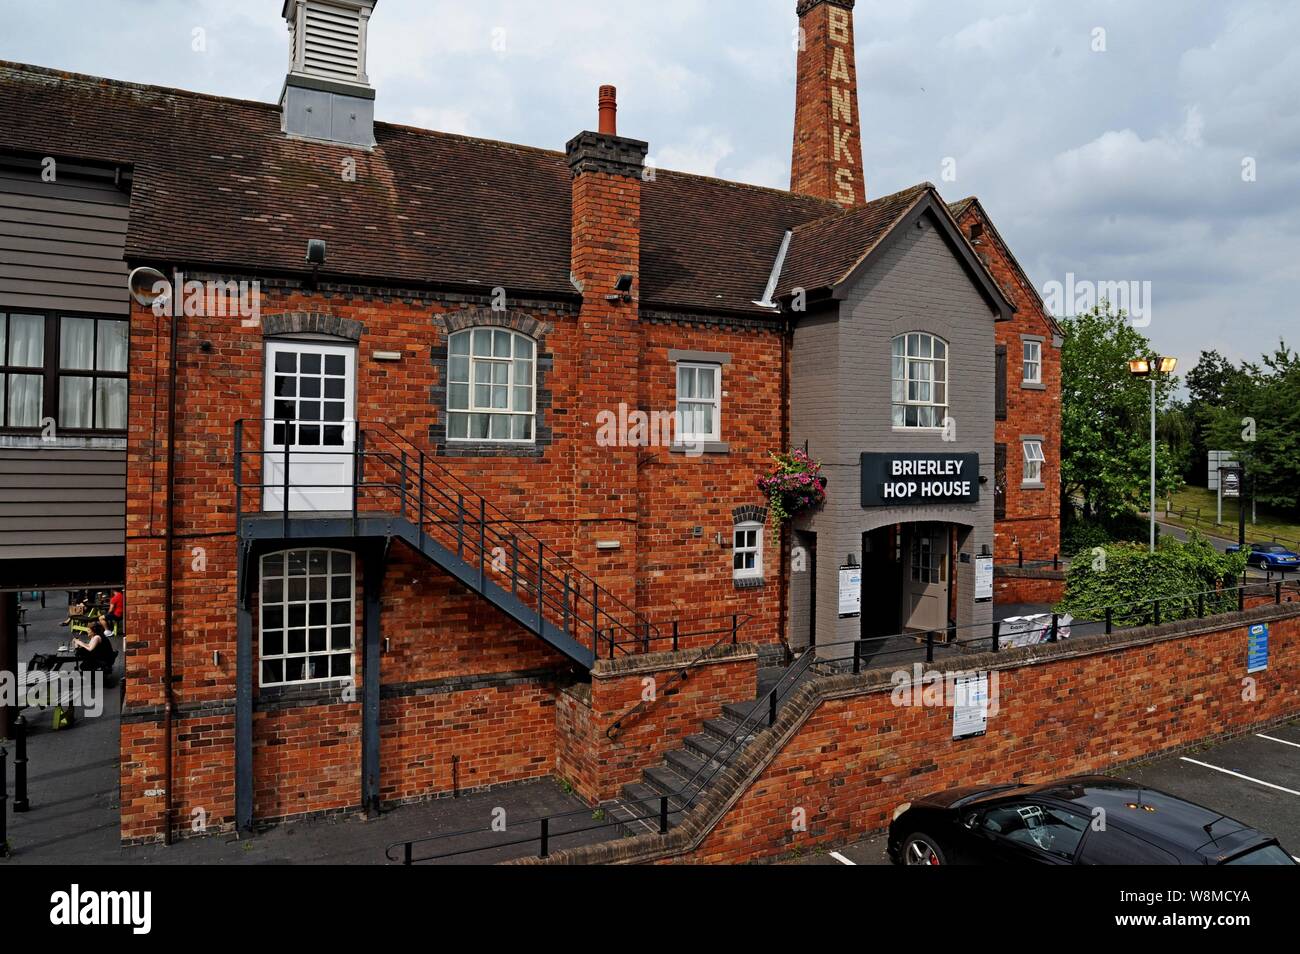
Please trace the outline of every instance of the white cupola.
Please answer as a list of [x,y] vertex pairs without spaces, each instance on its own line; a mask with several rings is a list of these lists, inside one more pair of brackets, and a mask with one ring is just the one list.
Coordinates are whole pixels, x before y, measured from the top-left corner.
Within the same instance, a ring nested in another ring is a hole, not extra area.
[[282,13],[290,34],[290,61],[282,101],[282,129],[289,135],[349,145],[374,146],[373,111],[375,94],[366,72],[368,21],[378,0],[284,0]]

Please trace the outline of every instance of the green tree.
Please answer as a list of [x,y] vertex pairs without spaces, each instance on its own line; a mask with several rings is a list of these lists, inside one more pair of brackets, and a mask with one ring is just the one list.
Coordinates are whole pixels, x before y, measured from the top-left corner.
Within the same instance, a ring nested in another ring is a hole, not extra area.
[[1226,405],[1236,406],[1251,389],[1251,378],[1247,366],[1236,367],[1216,350],[1202,352],[1196,365],[1187,373],[1186,382],[1189,395],[1186,410],[1191,429],[1190,446],[1183,473],[1187,481],[1198,486],[1206,486],[1208,477],[1208,451],[1213,450],[1226,450],[1225,446],[1210,446],[1209,432]]
[[1290,516],[1300,515],[1300,356],[1282,342],[1272,355],[1264,356],[1261,366],[1244,362],[1218,402],[1220,407],[1207,414],[1206,438],[1216,449],[1231,450],[1245,466],[1258,502]]
[[[1065,321],[1062,354],[1062,490],[1065,505],[1081,499],[1085,517],[1122,515],[1145,509],[1149,493],[1149,382],[1131,375],[1128,363],[1133,358],[1153,354],[1149,341],[1132,326],[1123,310],[1117,313],[1104,301],[1093,310]],[[1157,441],[1158,486],[1166,493],[1180,484],[1180,475],[1169,447]],[[1177,385],[1176,377],[1157,376],[1157,408],[1167,406]]]

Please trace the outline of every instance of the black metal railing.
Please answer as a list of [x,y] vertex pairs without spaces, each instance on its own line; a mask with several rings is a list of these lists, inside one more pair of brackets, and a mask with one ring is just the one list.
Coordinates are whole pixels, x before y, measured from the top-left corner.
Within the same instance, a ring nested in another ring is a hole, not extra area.
[[672,622],[672,650],[678,651],[682,639],[723,634],[718,640],[675,672],[663,686],[657,687],[654,696],[648,700],[642,700],[625,712],[606,729],[606,737],[613,740],[624,727],[636,720],[662,698],[668,698],[675,694],[678,685],[690,678],[695,669],[716,657],[723,647],[738,645],[740,628],[752,619],[751,615],[732,614],[728,616],[717,616],[694,621],[701,624],[720,621],[726,625],[694,632],[682,633],[679,621]]
[[[417,848],[444,844],[453,839],[496,835],[491,829],[483,827],[390,844],[384,854],[389,861],[410,865],[526,845],[538,845],[538,857],[548,857],[555,840],[612,828],[625,828],[632,822],[656,823],[660,834],[667,835],[671,816],[690,812],[710,786],[760,732],[775,726],[783,701],[816,669],[827,675],[887,670],[879,661],[902,655],[919,656],[923,648],[925,661],[932,664],[941,653],[949,653],[953,659],[970,652],[1002,653],[1002,621],[968,625],[924,632],[912,632],[818,644],[806,650],[784,670],[776,683],[759,697],[708,759],[675,792],[658,795],[652,812],[636,801],[619,805],[628,815],[566,830],[558,823],[594,813],[590,808],[529,819],[514,826],[520,830],[537,832],[509,840],[416,855]],[[1300,599],[1300,583],[1241,583],[1188,594],[1176,594],[1145,601],[1096,607],[1073,618],[1073,626],[1105,623],[1105,634],[1113,634],[1119,621],[1133,616],[1134,606],[1148,606],[1147,615],[1158,624],[1169,606],[1195,606],[1203,619],[1210,599],[1235,594],[1237,608],[1242,610],[1252,594],[1280,605],[1286,592],[1293,590]],[[1047,644],[1061,640],[1061,614],[1052,612],[1050,622],[1043,631]],[[982,631],[966,639],[956,638],[961,631]],[[896,649],[881,648],[894,641],[905,643]],[[1137,629],[1150,624],[1142,621],[1127,628]]]
[[[265,447],[267,431],[281,427],[286,440],[302,422],[262,419],[236,421],[234,438],[236,511],[240,524],[246,514],[280,513],[283,537],[290,537],[293,493],[336,491],[348,502],[342,513],[351,520],[354,535],[360,518],[370,513],[400,517],[416,528],[418,549],[432,542],[462,563],[480,592],[487,593],[489,581],[507,592],[531,614],[540,634],[548,624],[590,650],[594,659],[680,648],[687,637],[678,625],[667,631],[603,587],[527,529],[385,423],[343,422],[343,450],[288,448],[277,442]],[[311,482],[292,478],[293,466],[349,456],[352,478],[343,482]],[[280,509],[268,509],[267,491],[280,494]],[[282,468],[273,483],[267,479],[275,464]]]

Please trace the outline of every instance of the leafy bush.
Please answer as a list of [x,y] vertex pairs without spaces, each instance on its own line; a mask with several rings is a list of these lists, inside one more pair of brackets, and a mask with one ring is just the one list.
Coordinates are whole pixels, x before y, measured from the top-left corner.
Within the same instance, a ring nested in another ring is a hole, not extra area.
[[1091,561],[1091,551],[1096,547],[1102,547],[1119,542],[1147,543],[1149,539],[1149,525],[1143,516],[1131,513],[1107,517],[1097,517],[1086,519],[1067,510],[1067,516],[1063,522],[1061,544],[1063,554],[1072,558],[1082,554]]
[[1106,607],[1113,607],[1116,626],[1144,626],[1154,621],[1154,600],[1160,600],[1162,622],[1196,617],[1198,593],[1205,593],[1205,614],[1210,615],[1233,611],[1237,608],[1237,593],[1229,588],[1237,586],[1245,571],[1245,554],[1221,554],[1202,536],[1192,531],[1186,544],[1171,538],[1163,538],[1154,554],[1146,546],[1125,542],[1104,545],[1101,557],[1084,551],[1071,563],[1066,582],[1066,594],[1057,611],[1085,619],[1101,619]]

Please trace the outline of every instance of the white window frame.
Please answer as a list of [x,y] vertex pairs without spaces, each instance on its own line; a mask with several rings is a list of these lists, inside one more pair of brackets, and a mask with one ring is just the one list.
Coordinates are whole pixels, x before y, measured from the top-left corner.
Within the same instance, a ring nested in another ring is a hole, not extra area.
[[[763,524],[755,521],[747,521],[734,525],[732,559],[733,579],[737,581],[745,581],[763,578],[763,557],[764,531]],[[736,557],[746,554],[754,554],[754,567],[736,567]],[[742,533],[747,535],[752,533],[754,542],[751,546],[746,540],[743,546],[739,538]]]
[[[535,445],[537,437],[537,368],[539,356],[538,341],[513,329],[490,326],[477,326],[455,332],[448,337],[447,348],[446,403],[446,435],[449,443]],[[476,402],[476,367],[483,363],[490,365],[505,365],[507,369],[507,408],[481,407]],[[491,434],[492,418],[507,418],[513,435],[514,418],[528,417],[530,438],[475,437],[468,431],[474,415],[487,415]],[[510,357],[474,355],[474,334],[487,332],[494,342],[498,334],[509,335]],[[526,359],[516,358],[517,344],[521,340],[531,344],[530,370],[526,382],[517,379],[516,362]],[[528,411],[513,410],[516,388],[529,388],[530,399]],[[462,381],[453,377],[454,358],[467,357],[468,367],[466,380]],[[467,420],[467,434],[463,437],[453,436],[453,415],[464,415]],[[467,390],[465,407],[453,407],[453,395],[455,386],[464,386]],[[468,341],[467,355],[457,355],[454,350],[457,341]]]
[[[913,331],[894,337],[891,342],[890,356],[891,370],[891,420],[894,431],[931,431],[942,430],[950,410],[949,370],[952,359],[951,347],[946,339],[932,333]],[[908,424],[906,419],[909,408],[933,408],[934,424]],[[929,354],[909,355],[910,345],[914,337],[920,343],[929,342]],[[930,399],[912,399],[913,385],[920,387],[929,384]],[[931,376],[927,379],[914,375],[915,366],[929,365]],[[943,346],[943,358],[935,357],[936,343]],[[938,388],[943,388],[943,401],[936,400]],[[936,362],[942,362],[942,376],[936,373]],[[900,384],[902,389],[902,400],[898,396]],[[902,342],[902,355],[897,353]]]
[[1043,470],[1046,459],[1042,440],[1022,440],[1022,451],[1024,463],[1022,486],[1038,487],[1043,485]]
[[[352,552],[322,547],[302,547],[264,554],[259,562],[259,612],[257,673],[260,687],[289,687],[352,682],[355,676],[356,630],[356,559]],[[332,674],[334,657],[347,658],[346,674],[290,680],[285,678],[290,660],[304,659],[304,672],[309,675],[312,656],[329,658]],[[281,652],[266,653],[267,610],[278,607],[282,614],[281,625],[269,629],[281,633]],[[324,598],[311,596],[312,579],[320,577],[309,572],[313,553],[325,554]],[[347,649],[332,649],[334,630],[345,624],[334,619],[335,605],[346,608],[349,637]],[[334,578],[344,576],[334,572],[335,556],[345,556],[348,561],[348,593],[346,599],[334,595]],[[302,652],[290,652],[290,631],[298,629],[304,630],[304,648]],[[289,575],[290,554],[302,554],[305,575]],[[311,633],[312,629],[324,629],[325,649],[311,652]],[[301,600],[291,598],[291,579],[304,579],[305,597]],[[291,626],[290,605],[304,607],[303,626]],[[282,667],[280,680],[266,679],[265,665],[279,661]],[[324,602],[325,622],[312,625],[311,608]],[[282,570],[279,575],[267,575],[268,561],[280,557]],[[279,582],[280,600],[269,600],[266,594],[275,580]]]
[[[1035,339],[1025,339],[1022,343],[1022,384],[1041,384],[1043,380],[1043,342]],[[1033,352],[1033,357],[1031,357],[1031,348]]]
[[[679,361],[676,366],[675,379],[676,397],[675,424],[676,432],[675,443],[693,442],[721,442],[722,422],[721,418],[722,398],[722,365],[715,363]],[[713,399],[693,398],[682,398],[682,372],[686,370],[710,372],[714,379]],[[684,423],[686,419],[682,412],[683,404],[713,407],[713,427],[709,433],[696,433],[686,430]]]

